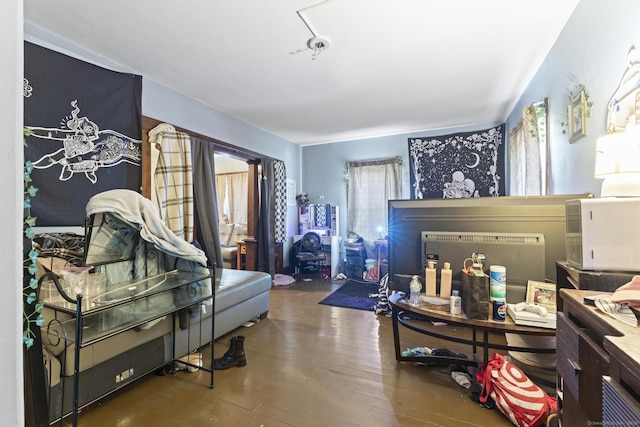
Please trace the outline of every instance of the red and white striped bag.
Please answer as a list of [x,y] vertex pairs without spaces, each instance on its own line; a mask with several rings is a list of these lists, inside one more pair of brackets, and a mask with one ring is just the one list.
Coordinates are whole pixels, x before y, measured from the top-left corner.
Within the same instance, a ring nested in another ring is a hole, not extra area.
[[511,420],[514,425],[522,427],[535,427],[541,425],[546,419],[549,413],[557,410],[557,401],[529,379],[523,371],[510,362],[506,361],[502,355],[495,353],[486,366],[482,365],[476,373],[476,378],[482,389],[479,399],[481,403],[486,403],[489,397],[493,399],[499,410]]

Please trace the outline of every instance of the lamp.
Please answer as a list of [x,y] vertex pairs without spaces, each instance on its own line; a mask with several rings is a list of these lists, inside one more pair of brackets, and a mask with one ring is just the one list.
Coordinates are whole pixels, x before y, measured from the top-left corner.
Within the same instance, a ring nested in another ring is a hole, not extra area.
[[627,128],[626,132],[614,133],[598,138],[596,145],[595,174],[596,178],[604,178],[601,189],[601,197],[640,197],[640,128],[634,126]]

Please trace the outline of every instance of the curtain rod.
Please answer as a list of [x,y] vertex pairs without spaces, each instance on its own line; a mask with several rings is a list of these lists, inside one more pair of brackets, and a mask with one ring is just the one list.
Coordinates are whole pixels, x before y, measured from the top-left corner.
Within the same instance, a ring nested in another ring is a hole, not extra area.
[[[178,131],[186,133],[191,137],[200,138],[214,145],[214,151],[218,151],[224,153],[249,161],[253,161],[265,158],[269,159],[278,160],[270,156],[264,155],[214,138],[183,128],[170,124]],[[146,116],[142,115],[142,124],[143,132],[153,129],[156,126],[162,123],[168,123]]]
[[370,166],[390,164],[402,164],[402,159],[399,155],[397,157],[385,159],[373,160],[359,161],[347,162],[347,167]]
[[249,172],[245,171],[237,171],[235,172],[230,172],[216,173],[216,176],[227,175],[242,174],[246,174]]

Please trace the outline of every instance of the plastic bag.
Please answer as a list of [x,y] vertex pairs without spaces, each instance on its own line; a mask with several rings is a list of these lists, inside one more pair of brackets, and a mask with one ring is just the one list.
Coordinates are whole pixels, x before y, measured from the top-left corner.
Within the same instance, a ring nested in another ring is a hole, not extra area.
[[527,377],[521,369],[505,359],[502,355],[495,353],[486,366],[482,364],[476,374],[476,379],[483,388],[479,397],[480,403],[486,403],[490,396],[494,401],[496,406],[514,425],[524,427],[533,427],[541,425],[546,419],[550,413],[557,411],[557,400],[549,395]]
[[471,274],[463,270],[462,275],[462,288],[461,297],[462,309],[468,319],[479,320],[487,320],[489,315],[490,300],[488,275],[481,275]]

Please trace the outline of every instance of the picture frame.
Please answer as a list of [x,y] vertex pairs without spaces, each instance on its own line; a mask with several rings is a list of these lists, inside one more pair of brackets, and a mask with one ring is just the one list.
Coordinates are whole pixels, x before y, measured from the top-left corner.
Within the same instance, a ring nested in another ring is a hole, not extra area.
[[288,206],[294,206],[297,204],[296,199],[296,181],[294,180],[287,179],[286,182],[286,202]]
[[568,131],[569,141],[572,142],[582,137],[587,135],[588,117],[588,110],[587,99],[585,89],[583,89],[577,94],[570,98],[568,108]]
[[549,313],[556,313],[556,285],[552,283],[541,282],[537,281],[529,280],[527,285],[526,302],[533,304],[540,305],[546,308]]

